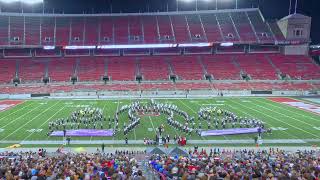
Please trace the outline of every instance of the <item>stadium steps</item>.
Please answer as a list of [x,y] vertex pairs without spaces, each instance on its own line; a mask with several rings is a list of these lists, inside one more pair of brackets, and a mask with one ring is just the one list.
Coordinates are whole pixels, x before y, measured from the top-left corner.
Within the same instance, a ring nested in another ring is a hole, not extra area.
[[20,60],[19,62],[19,60],[16,60],[15,73],[15,77],[19,77],[20,79],[19,75]]
[[238,68],[240,72],[239,77],[240,75],[240,79],[247,80],[251,80],[252,78],[250,74],[240,66],[240,65],[237,58],[234,56],[232,56],[231,59],[232,63]]
[[277,41],[277,39],[270,26],[269,22],[265,21],[267,27],[270,33],[271,34],[273,39],[275,40],[273,41]]
[[175,72],[171,62],[171,60],[167,60],[167,63],[170,75],[176,74],[175,73]]
[[202,59],[200,56],[198,58],[197,56],[198,63],[201,65],[202,69],[204,75],[208,74],[207,67],[203,64]]
[[234,66],[238,69],[239,69],[240,74],[239,72],[240,79],[243,79],[242,76],[243,73],[246,73],[246,71],[245,71],[241,68],[239,64],[236,60],[236,57],[232,56],[231,59],[232,64],[234,64]]
[[45,70],[44,77],[48,77],[48,70],[49,72],[48,68],[49,69],[48,65],[49,67],[49,62],[47,60],[45,63]]
[[73,72],[73,76],[77,77],[79,69],[80,61],[80,59],[77,59],[76,62],[76,64],[75,64]]
[[136,76],[141,75],[141,63],[139,59],[136,59],[135,61],[135,65],[136,73],[135,71]]
[[108,74],[108,60],[106,57],[104,60],[104,75],[107,76]]
[[248,13],[246,11],[245,14],[249,22],[253,32],[254,32],[254,34],[259,44],[261,42],[260,38],[258,36],[254,26],[250,18],[249,17]]
[[265,55],[265,59],[267,59],[267,60],[275,70],[277,74],[279,79],[281,79],[281,77],[279,77],[281,73],[282,75],[282,73],[279,68],[277,68],[268,55]]

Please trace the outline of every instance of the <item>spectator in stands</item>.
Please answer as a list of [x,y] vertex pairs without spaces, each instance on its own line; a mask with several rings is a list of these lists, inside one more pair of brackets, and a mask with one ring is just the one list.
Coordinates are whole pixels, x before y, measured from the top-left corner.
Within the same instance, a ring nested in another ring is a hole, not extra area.
[[204,150],[196,151],[191,151],[190,157],[184,157],[160,155],[153,155],[150,159],[150,166],[156,171],[167,177],[173,178],[173,177],[181,179],[264,179],[303,179],[318,180],[320,177],[320,152],[310,151],[299,152],[295,153],[271,149],[268,151],[250,151],[246,150],[240,151],[228,151],[222,150],[221,152],[215,150],[208,153]]
[[142,174],[142,171],[140,170],[138,170],[137,175],[132,179],[135,180],[146,180],[146,176],[145,178]]
[[46,179],[50,180],[55,179],[105,179],[109,178],[114,179],[128,179],[133,178],[133,169],[136,168],[136,175],[137,179],[145,179],[141,171],[138,170],[137,162],[133,157],[134,154],[146,152],[118,152],[115,154],[108,154],[104,155],[98,154],[71,154],[73,153],[65,154],[51,154],[47,156],[40,157],[37,152],[33,153],[34,152],[16,153],[8,152],[0,153],[1,160],[0,173],[0,179],[12,180],[15,179],[38,179],[36,180]]

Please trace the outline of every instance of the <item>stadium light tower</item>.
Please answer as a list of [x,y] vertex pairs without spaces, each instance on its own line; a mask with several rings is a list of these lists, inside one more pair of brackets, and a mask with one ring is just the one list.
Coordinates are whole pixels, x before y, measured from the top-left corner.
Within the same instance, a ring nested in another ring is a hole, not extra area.
[[6,4],[14,3],[18,3],[16,2],[27,4],[32,4],[30,5],[35,4],[43,3],[45,1],[43,0],[0,0],[1,3],[8,3]]

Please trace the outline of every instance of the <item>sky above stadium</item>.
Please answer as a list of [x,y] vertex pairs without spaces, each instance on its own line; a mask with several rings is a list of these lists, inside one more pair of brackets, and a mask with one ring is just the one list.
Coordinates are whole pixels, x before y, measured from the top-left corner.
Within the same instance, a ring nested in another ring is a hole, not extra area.
[[[52,12],[54,8],[54,12],[75,13],[111,13],[109,12],[117,13],[121,12],[125,13],[136,12],[173,11],[177,11],[177,1],[178,3],[178,10],[196,10],[196,5],[195,0],[45,0],[45,6],[46,12]],[[259,7],[263,13],[266,19],[279,19],[289,14],[289,5],[290,0],[238,0],[238,8]],[[312,33],[311,33],[313,44],[320,44],[320,13],[319,9],[320,5],[320,0],[298,0],[297,12],[313,17],[312,24]],[[215,0],[197,0],[199,10],[215,9],[216,5]],[[235,0],[218,0],[218,9],[226,9],[235,8]],[[25,11],[39,11],[43,6],[29,8],[31,7],[27,5],[23,7]],[[8,9],[8,5],[1,4],[2,11]],[[295,0],[292,0],[292,13],[294,13],[294,6]],[[20,7],[16,6],[14,7],[18,8]]]

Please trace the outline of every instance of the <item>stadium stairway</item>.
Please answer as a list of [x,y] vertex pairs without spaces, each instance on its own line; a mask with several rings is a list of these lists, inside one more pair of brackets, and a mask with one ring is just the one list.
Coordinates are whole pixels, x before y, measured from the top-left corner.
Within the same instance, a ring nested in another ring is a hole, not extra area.
[[263,55],[255,54],[253,55],[238,55],[235,60],[241,69],[242,70],[249,74],[252,79],[267,80],[275,80],[277,79],[275,70],[265,57]]

